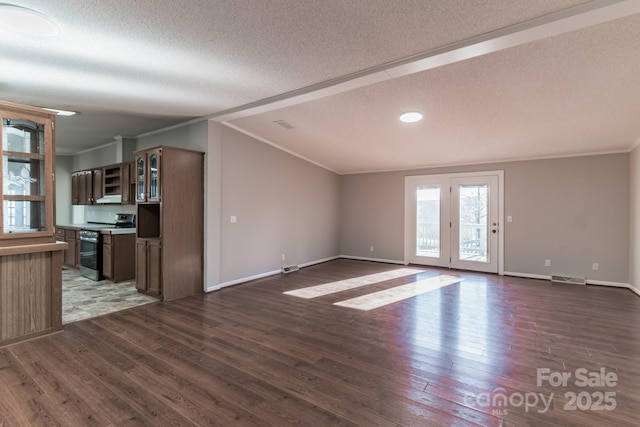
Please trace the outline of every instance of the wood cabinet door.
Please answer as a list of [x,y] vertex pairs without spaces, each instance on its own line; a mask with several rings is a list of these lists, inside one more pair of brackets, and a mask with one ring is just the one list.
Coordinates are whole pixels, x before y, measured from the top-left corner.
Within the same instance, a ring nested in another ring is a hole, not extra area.
[[112,249],[112,244],[103,244],[103,275],[107,278],[112,279],[113,277]]
[[104,193],[103,170],[101,169],[96,169],[91,172],[92,176],[92,204],[95,203],[99,199],[103,197]]
[[79,249],[77,246],[75,238],[70,238],[72,239],[67,238],[66,240],[70,248],[64,251],[64,264],[68,266],[75,267],[77,262],[76,258],[76,254]]
[[161,276],[161,242],[153,240],[147,242],[147,252],[148,274],[148,292],[160,295],[162,291]]
[[79,196],[79,177],[80,173],[74,172],[71,176],[71,183],[72,187],[71,192],[72,205],[78,205],[80,201]]
[[91,183],[89,183],[89,190],[87,190],[87,180],[88,180],[86,172],[82,171],[83,172],[77,172],[77,182],[78,200],[77,205],[88,205],[88,198],[90,198],[90,195],[87,195],[87,191],[91,191]]
[[136,281],[136,288],[141,291],[147,291],[147,245],[145,240],[136,240],[136,271],[135,275]]
[[147,156],[147,161],[148,165],[147,170],[147,183],[148,193],[147,200],[150,202],[159,202],[161,199],[161,188],[162,190],[161,181],[161,149],[150,150]]
[[134,167],[135,173],[135,183],[136,193],[135,198],[137,202],[145,202],[147,197],[146,166],[146,153],[142,153],[137,155]]
[[121,193],[122,199],[121,204],[130,204],[130,183],[129,185],[130,177],[130,168],[128,162],[120,166],[120,173]]

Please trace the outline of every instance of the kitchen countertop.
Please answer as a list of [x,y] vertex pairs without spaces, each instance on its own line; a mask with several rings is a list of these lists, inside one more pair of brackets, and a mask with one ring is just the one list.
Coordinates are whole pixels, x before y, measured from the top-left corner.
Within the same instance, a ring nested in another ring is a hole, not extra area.
[[110,228],[106,229],[102,229],[100,230],[101,234],[109,234],[113,235],[124,234],[133,234],[136,232],[136,228]]
[[66,224],[59,223],[55,227],[60,228],[78,230],[84,230],[82,229],[100,231],[101,234],[131,234],[136,232],[136,228],[114,228],[107,225],[104,225],[92,223]]

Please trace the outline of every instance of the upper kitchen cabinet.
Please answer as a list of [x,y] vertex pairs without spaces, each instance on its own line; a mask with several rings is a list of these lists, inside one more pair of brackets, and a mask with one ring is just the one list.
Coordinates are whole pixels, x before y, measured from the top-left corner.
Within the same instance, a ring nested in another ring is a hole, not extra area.
[[95,204],[97,200],[103,197],[103,170],[99,169],[74,172],[72,175],[72,205],[90,205]]
[[162,148],[155,148],[153,149],[136,152],[135,162],[136,178],[136,202],[140,203],[149,202],[161,202],[161,166]]
[[132,162],[111,165],[93,169],[73,172],[71,176],[72,196],[72,205],[78,205],[107,204],[135,204],[135,200],[132,197],[133,192],[130,180]]
[[0,115],[2,123],[2,136],[0,174],[2,181],[2,208],[0,212],[0,246],[15,245],[21,239],[34,243],[55,241],[53,226],[53,206],[54,201],[53,172],[54,115],[44,110],[10,103],[0,102]]

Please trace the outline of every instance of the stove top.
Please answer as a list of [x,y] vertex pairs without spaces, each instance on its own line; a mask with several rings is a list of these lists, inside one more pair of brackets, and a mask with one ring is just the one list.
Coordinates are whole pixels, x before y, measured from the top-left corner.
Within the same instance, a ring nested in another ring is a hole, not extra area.
[[108,228],[135,228],[135,214],[125,214],[119,213],[115,215],[114,222],[107,222],[87,221],[87,226],[84,228],[87,229],[98,230]]

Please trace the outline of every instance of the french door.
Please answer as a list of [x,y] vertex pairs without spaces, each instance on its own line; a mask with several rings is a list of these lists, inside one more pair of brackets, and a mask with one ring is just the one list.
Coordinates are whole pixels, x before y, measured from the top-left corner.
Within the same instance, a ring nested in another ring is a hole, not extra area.
[[503,202],[501,191],[503,187],[503,171],[492,171],[469,174],[457,174],[414,176],[406,177],[405,259],[408,263],[495,273],[502,273],[503,241],[500,231]]

